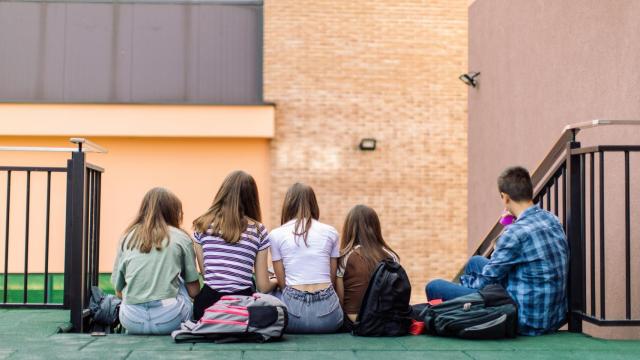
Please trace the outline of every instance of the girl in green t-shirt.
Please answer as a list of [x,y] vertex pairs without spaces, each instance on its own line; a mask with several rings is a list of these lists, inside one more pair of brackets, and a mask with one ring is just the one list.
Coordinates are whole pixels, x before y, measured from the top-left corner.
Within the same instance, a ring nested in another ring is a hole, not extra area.
[[126,230],[119,246],[112,276],[112,281],[118,296],[123,299],[119,315],[120,321],[130,334],[167,334],[179,328],[181,323],[191,318],[193,308],[191,299],[199,293],[199,276],[195,264],[195,254],[191,239],[180,227],[183,215],[181,202],[174,194],[163,188],[153,188],[145,195],[136,218]]

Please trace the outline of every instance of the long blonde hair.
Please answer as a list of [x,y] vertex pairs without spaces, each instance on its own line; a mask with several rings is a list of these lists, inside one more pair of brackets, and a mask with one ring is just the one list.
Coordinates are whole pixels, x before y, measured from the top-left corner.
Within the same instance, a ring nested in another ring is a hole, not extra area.
[[137,249],[142,253],[149,253],[153,247],[160,251],[163,247],[163,241],[169,236],[169,226],[179,228],[183,218],[182,203],[173,193],[163,188],[157,187],[148,191],[144,197],[137,215],[134,221],[129,225],[125,231],[125,240],[122,244],[122,249]]
[[299,183],[295,183],[287,191],[283,204],[281,216],[281,225],[289,221],[295,219],[294,230],[294,235],[303,237],[304,243],[308,246],[307,240],[309,231],[313,220],[319,220],[319,209],[315,194],[312,188],[305,184]]
[[193,221],[193,226],[196,231],[204,233],[210,228],[216,234],[220,236],[228,243],[236,243],[240,240],[242,233],[247,229],[249,219],[257,222],[261,222],[261,213],[257,186],[255,181],[252,176],[243,171],[234,171],[226,177],[216,195],[210,208],[202,215]]
[[358,251],[360,256],[364,259],[368,267],[372,269],[375,268],[376,264],[385,258],[389,258],[391,253],[399,259],[397,253],[390,248],[382,237],[380,222],[377,214],[374,209],[364,205],[357,205],[350,210],[346,218],[342,231],[340,263],[353,250],[359,245]]

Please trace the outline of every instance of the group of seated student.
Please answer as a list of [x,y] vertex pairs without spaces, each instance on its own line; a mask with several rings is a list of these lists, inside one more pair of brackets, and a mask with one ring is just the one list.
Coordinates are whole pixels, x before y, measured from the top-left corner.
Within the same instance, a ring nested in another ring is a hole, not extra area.
[[[268,233],[262,222],[257,186],[253,178],[243,171],[236,171],[226,177],[216,195],[210,208],[193,222],[194,232],[192,238],[181,228],[183,214],[180,200],[167,189],[153,188],[144,197],[138,214],[120,241],[112,275],[112,281],[117,295],[123,299],[120,309],[120,322],[129,334],[167,334],[179,328],[181,323],[188,320],[200,320],[206,309],[225,295],[252,295],[255,291],[276,294],[287,307],[289,316],[287,333],[330,333],[339,331],[354,320],[367,287],[370,275],[378,262],[388,257],[398,260],[396,253],[383,241],[378,216],[374,210],[364,205],[355,206],[348,214],[343,229],[342,244],[335,228],[319,221],[319,208],[313,188],[297,182],[287,191],[282,209],[281,226]],[[268,271],[268,253],[270,247],[274,275]],[[205,284],[200,289],[199,282],[201,273]],[[201,271],[196,270],[196,261]]]
[[[310,186],[296,182],[286,193],[281,214],[281,226],[268,233],[262,222],[257,186],[253,178],[242,170],[226,176],[208,211],[193,221],[193,237],[181,229],[183,215],[181,201],[167,189],[153,188],[145,195],[136,218],[126,230],[119,244],[112,279],[117,295],[123,299],[120,309],[120,322],[129,334],[169,334],[187,320],[200,320],[206,309],[225,295],[252,295],[254,291],[276,294],[288,308],[289,322],[286,331],[290,333],[328,333],[349,330],[355,321],[371,275],[378,262],[384,259],[399,261],[399,256],[384,242],[378,216],[371,207],[356,205],[346,216],[341,235],[332,226],[319,222],[320,212],[314,191]],[[563,323],[567,311],[566,296],[568,248],[561,224],[555,216],[533,204],[531,179],[526,169],[515,167],[504,171],[498,179],[498,188],[507,212],[517,219],[503,232],[490,259],[474,256],[468,263],[459,284],[437,279],[426,286],[427,298],[446,300],[471,293],[491,283],[501,283],[518,304],[519,333],[526,335],[535,335],[557,330]],[[268,271],[270,247],[274,275]],[[205,281],[200,289],[200,273]]]

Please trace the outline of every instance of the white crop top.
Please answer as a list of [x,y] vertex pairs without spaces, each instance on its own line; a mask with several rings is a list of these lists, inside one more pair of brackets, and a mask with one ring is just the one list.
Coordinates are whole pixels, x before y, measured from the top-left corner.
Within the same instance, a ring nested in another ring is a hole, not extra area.
[[285,271],[285,279],[286,285],[301,285],[331,282],[330,271],[330,258],[339,258],[339,238],[337,230],[329,225],[313,220],[307,238],[308,247],[304,241],[303,237],[294,235],[295,219],[268,233],[271,244],[272,261],[282,260]]

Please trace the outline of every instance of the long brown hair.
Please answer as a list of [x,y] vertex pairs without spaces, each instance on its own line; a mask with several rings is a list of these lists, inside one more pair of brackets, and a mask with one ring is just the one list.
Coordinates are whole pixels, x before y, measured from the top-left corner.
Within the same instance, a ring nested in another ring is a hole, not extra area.
[[193,221],[193,226],[196,231],[204,233],[211,227],[212,231],[223,238],[226,242],[234,244],[240,240],[242,233],[247,229],[249,219],[257,222],[261,222],[261,212],[257,185],[253,177],[244,171],[234,171],[225,178],[216,195],[210,208],[202,215]]
[[287,191],[283,204],[281,218],[281,225],[295,219],[294,231],[294,235],[303,237],[304,242],[308,247],[307,240],[308,234],[313,220],[319,220],[319,209],[315,193],[311,187],[302,183],[295,183]]
[[385,249],[396,256],[399,260],[397,253],[390,248],[383,238],[379,219],[377,214],[374,209],[364,205],[355,205],[347,215],[342,231],[341,248],[341,255],[339,261],[342,262],[345,256],[353,250],[359,245],[359,254],[365,261],[369,268],[374,268],[378,262],[389,257],[389,253],[386,252]]
[[183,218],[182,203],[173,193],[163,188],[157,187],[148,191],[144,197],[137,215],[134,221],[129,225],[125,231],[125,237],[129,236],[128,240],[122,242],[122,249],[137,249],[142,253],[149,253],[153,247],[160,251],[163,247],[163,240],[168,237],[169,231],[169,226],[179,228]]

